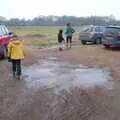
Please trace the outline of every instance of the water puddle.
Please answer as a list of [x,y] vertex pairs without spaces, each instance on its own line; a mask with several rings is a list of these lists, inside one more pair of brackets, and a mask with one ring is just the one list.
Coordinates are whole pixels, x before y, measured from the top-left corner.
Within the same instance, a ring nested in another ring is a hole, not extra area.
[[110,81],[108,80],[112,80],[111,75],[110,77],[110,73],[108,70],[102,69],[93,68],[89,68],[85,66],[79,65],[72,65],[68,63],[64,63],[58,62],[55,58],[51,58],[49,59],[40,61],[40,62],[29,67],[25,68],[25,69],[24,73],[26,77],[25,80],[28,86],[29,87],[33,87],[38,88],[41,86],[45,86],[51,88],[59,89],[59,90],[72,88],[73,87],[87,87],[100,86],[104,86],[108,88],[112,88],[112,85]]

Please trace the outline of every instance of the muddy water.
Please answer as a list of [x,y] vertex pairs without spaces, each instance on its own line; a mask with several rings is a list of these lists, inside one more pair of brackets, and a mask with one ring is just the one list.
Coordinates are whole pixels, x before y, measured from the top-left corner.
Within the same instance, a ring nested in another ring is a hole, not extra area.
[[110,88],[112,87],[112,83],[108,80],[111,80],[110,72],[108,70],[93,68],[89,68],[85,66],[79,65],[72,65],[68,63],[63,63],[59,62],[53,58],[47,60],[43,60],[38,63],[31,66],[27,68],[25,68],[24,75],[28,77],[25,78],[26,84],[27,82],[28,87],[33,87],[38,88],[41,86],[45,86],[51,88],[55,88],[60,90],[63,89],[69,89],[69,88],[77,86],[78,87],[92,87],[97,85],[98,86],[104,86]]

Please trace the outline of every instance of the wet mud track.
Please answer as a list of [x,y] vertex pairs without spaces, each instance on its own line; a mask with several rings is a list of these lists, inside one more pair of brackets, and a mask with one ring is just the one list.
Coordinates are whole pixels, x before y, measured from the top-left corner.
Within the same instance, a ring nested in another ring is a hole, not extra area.
[[40,88],[42,85],[42,87],[44,86],[48,88],[54,88],[60,90],[72,88],[77,87],[82,88],[98,86],[103,86],[107,88],[111,88],[112,87],[112,83],[111,81],[112,79],[110,71],[108,69],[90,68],[86,66],[80,65],[72,65],[69,63],[63,62],[59,62],[55,59],[57,58],[47,58],[49,59],[41,60],[38,63],[26,68],[24,68],[24,76],[26,76],[24,79],[28,87]]

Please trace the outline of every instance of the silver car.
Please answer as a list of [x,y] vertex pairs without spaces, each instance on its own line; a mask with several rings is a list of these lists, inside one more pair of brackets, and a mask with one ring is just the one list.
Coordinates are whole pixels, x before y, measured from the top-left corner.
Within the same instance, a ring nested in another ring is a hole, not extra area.
[[90,26],[85,26],[81,28],[80,32],[79,39],[80,40],[82,44],[86,44],[87,42],[91,42],[95,44],[101,44],[101,42],[105,28],[105,26],[100,26],[88,25]]

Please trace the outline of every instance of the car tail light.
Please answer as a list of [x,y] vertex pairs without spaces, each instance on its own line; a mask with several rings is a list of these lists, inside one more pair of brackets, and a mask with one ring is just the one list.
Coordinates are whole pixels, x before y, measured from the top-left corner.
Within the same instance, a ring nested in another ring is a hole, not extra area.
[[119,33],[118,31],[117,36],[120,37],[120,32]]
[[0,46],[2,43],[2,36],[0,36]]
[[2,40],[2,36],[0,36],[0,42]]

